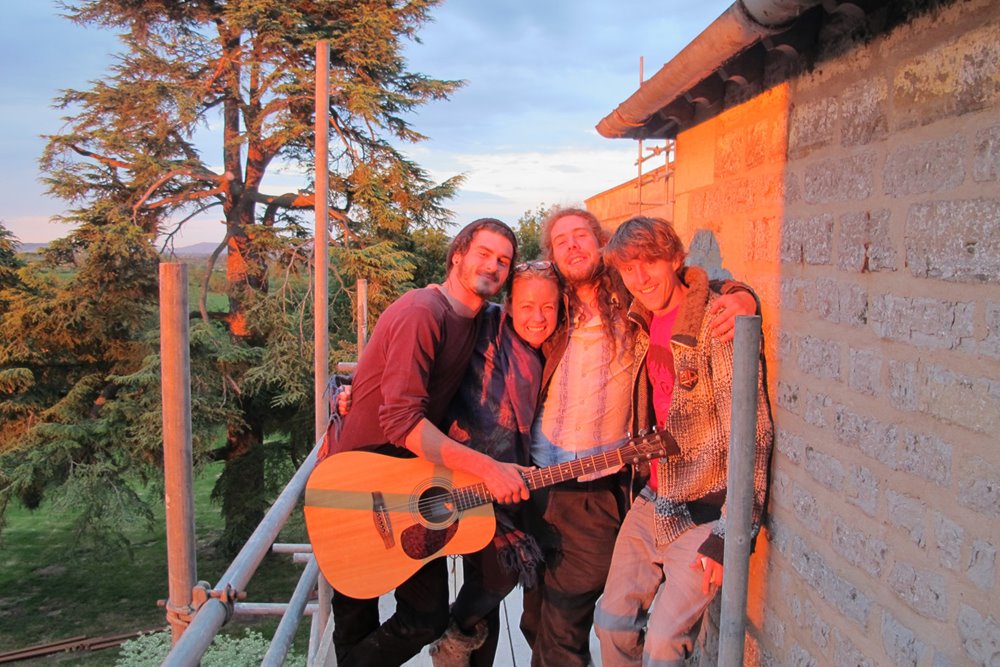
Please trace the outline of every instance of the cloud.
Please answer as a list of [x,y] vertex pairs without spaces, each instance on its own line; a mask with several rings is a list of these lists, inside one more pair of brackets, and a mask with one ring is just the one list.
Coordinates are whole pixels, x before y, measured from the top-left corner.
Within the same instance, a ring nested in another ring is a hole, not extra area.
[[[600,138],[593,127],[639,86],[639,56],[645,56],[645,77],[649,77],[729,6],[731,0],[659,0],[619,0],[613,3],[594,0],[445,0],[431,10],[432,20],[417,33],[422,42],[407,45],[409,69],[435,78],[468,80],[449,100],[430,103],[406,117],[416,130],[431,137],[426,143],[401,147],[440,180],[465,172],[469,180],[451,206],[460,217],[491,215],[513,220],[540,205],[574,203],[635,177],[635,142]],[[112,30],[85,29],[57,16],[54,2],[11,2],[0,30],[0,62],[18,64],[0,69],[5,98],[0,98],[2,144],[9,149],[0,159],[0,200],[9,202],[0,215],[8,224],[30,219],[42,220],[64,208],[65,203],[43,196],[36,163],[44,144],[20,139],[58,130],[60,113],[48,107],[61,88],[89,88],[88,82],[104,75],[119,45]],[[288,168],[267,178],[266,189],[284,192],[305,188],[309,176]],[[198,132],[199,149],[210,162],[220,154],[217,133]],[[35,238],[41,229],[55,237],[65,232],[65,225],[37,226],[25,222],[20,228]],[[60,49],[37,48],[41,41],[60,44]],[[221,237],[218,223],[201,228]]]
[[452,153],[445,155],[414,155],[427,167],[434,180],[443,180],[458,173],[465,174],[466,180],[457,198],[449,204],[460,220],[492,215],[513,222],[523,214],[542,206],[580,204],[588,197],[635,177],[634,146],[627,143],[619,147],[611,145],[601,149],[568,149],[550,152],[530,151],[511,151],[492,153]]
[[483,2],[479,0],[447,0],[433,12],[435,19],[419,32],[423,43],[411,45],[407,51],[411,68],[433,77],[468,81],[449,101],[426,105],[409,118],[417,130],[431,137],[439,149],[460,151],[469,145],[482,148],[513,143],[545,150],[569,144],[608,142],[590,133],[600,120],[638,87],[640,56],[645,56],[644,74],[647,79],[729,5],[718,0],[694,4],[675,0],[651,4],[644,0],[621,0],[615,3],[568,0]]

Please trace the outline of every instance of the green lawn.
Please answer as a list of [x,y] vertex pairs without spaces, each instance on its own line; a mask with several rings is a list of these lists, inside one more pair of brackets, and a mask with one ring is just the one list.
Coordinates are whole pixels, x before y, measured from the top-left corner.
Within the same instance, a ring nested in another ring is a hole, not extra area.
[[[209,312],[228,312],[229,302],[226,294],[225,257],[217,259],[214,267],[209,285],[209,291],[206,298],[206,307]],[[191,311],[197,311],[205,274],[205,259],[200,258],[180,258],[188,267],[188,298]]]
[[[69,518],[44,505],[34,512],[15,506],[7,512],[8,525],[0,536],[0,652],[82,635],[97,637],[166,626],[164,610],[156,606],[157,600],[167,597],[167,575],[165,533],[161,516],[155,533],[137,530],[132,536],[133,554],[100,555],[79,549]],[[215,584],[230,563],[216,554],[212,546],[222,524],[217,509],[209,500],[210,489],[221,467],[210,468],[196,480],[196,533],[198,548],[198,578]],[[290,597],[303,566],[293,564],[289,555],[269,555],[248,585],[247,602],[285,602]],[[19,665],[72,664],[90,666],[113,664],[118,648],[92,653],[67,653],[15,663]],[[248,624],[270,638],[278,620],[255,617],[244,621],[238,618],[226,626],[223,631],[241,633]],[[294,512],[280,541],[301,542],[307,541],[300,512]],[[295,650],[304,655],[308,635],[308,619],[302,620]]]

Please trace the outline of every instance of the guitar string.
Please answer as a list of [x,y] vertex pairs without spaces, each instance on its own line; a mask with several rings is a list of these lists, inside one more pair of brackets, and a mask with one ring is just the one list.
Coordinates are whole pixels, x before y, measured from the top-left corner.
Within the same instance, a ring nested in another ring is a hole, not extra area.
[[[534,479],[525,479],[526,482],[536,482],[540,484],[534,488],[544,487],[545,478],[557,475],[567,475],[562,481],[607,468],[613,465],[624,464],[626,460],[635,460],[640,457],[652,458],[657,453],[663,454],[663,450],[642,452],[636,445],[630,444],[616,450],[544,468],[529,470],[523,475]],[[416,506],[417,512],[423,515],[425,511],[450,501],[475,500],[473,504],[466,507],[456,508],[460,511],[487,504],[495,500],[483,482],[473,485],[456,488],[439,495],[418,500]],[[410,506],[410,502],[382,507],[377,510],[395,513],[406,511]],[[604,466],[590,466],[594,461],[604,458]],[[624,450],[631,448],[635,449],[631,457],[623,456]]]
[[[495,501],[484,482],[473,485],[455,488],[445,493],[435,496],[418,500],[417,509],[422,514],[424,510],[439,506],[442,502],[468,500],[482,500],[469,507],[474,507]],[[571,470],[575,467],[586,468],[574,461],[552,466],[558,468],[569,468],[566,479],[588,473],[585,468],[579,472]],[[553,472],[545,473],[541,471],[545,469],[536,469],[525,473],[525,477],[538,478],[537,482],[545,482],[544,478],[553,476]],[[386,511],[393,512],[404,511],[410,504],[406,503],[395,506],[379,508]],[[608,459],[606,455],[596,455],[603,458]],[[602,468],[598,467],[590,470],[594,471]],[[526,482],[537,481],[525,479]],[[609,459],[606,463],[613,463]],[[623,459],[616,462],[623,463]],[[617,451],[608,454],[617,454]]]

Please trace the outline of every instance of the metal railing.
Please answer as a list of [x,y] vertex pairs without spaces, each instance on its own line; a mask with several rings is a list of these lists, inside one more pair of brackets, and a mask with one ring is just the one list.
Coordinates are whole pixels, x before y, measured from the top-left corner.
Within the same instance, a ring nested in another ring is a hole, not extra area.
[[[308,479],[316,463],[318,444],[313,450],[272,505],[263,519],[229,567],[213,587],[205,590],[205,598],[197,608],[191,622],[184,631],[163,663],[164,667],[197,665],[221,628],[233,615],[283,614],[263,664],[280,665],[286,657],[301,618],[309,612],[316,620],[329,614],[323,613],[322,604],[307,606],[308,598],[317,585],[318,569],[310,552],[307,564],[289,603],[265,605],[239,602],[235,599],[238,593],[244,590],[265,556],[272,548],[278,535],[301,497]],[[314,648],[319,646],[317,631],[327,625],[314,622],[310,640],[309,664],[314,664]],[[312,552],[308,545],[295,545],[299,551]]]
[[[222,626],[234,615],[283,615],[263,664],[280,665],[286,657],[302,616],[313,615],[308,658],[311,664],[325,664],[325,656],[316,659],[330,615],[331,589],[320,576],[309,545],[275,545],[276,539],[303,494],[308,479],[314,468],[322,439],[319,433],[313,449],[274,502],[244,546],[217,583],[211,587],[205,582],[196,582],[190,407],[190,373],[187,295],[187,268],[184,264],[164,263],[160,265],[160,304],[162,372],[162,397],[164,409],[164,464],[168,559],[169,597],[165,604],[175,644],[162,665],[197,665]],[[243,603],[238,600],[268,552],[272,550],[297,552],[306,559],[306,567],[288,604]],[[308,599],[318,587],[318,602],[309,606]]]

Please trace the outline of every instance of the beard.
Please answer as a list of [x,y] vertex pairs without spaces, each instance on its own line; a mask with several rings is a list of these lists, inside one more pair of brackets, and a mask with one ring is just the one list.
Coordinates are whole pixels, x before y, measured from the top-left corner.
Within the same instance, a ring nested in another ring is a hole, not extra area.
[[473,284],[473,291],[479,296],[483,298],[490,298],[497,295],[500,291],[502,287],[499,281],[499,276],[494,273],[490,274],[478,274]]
[[487,299],[495,296],[500,292],[502,285],[498,272],[492,271],[477,271],[472,267],[463,264],[460,268],[460,277],[462,281],[473,293],[482,298]]
[[595,282],[601,273],[602,267],[602,263],[599,259],[592,264],[585,266],[578,266],[563,270],[560,266],[560,270],[568,286],[573,287],[589,284]]

